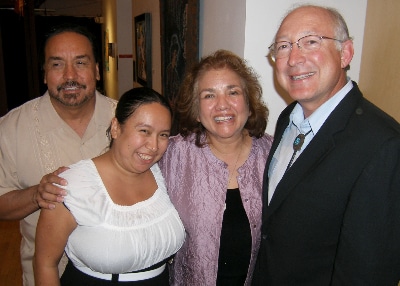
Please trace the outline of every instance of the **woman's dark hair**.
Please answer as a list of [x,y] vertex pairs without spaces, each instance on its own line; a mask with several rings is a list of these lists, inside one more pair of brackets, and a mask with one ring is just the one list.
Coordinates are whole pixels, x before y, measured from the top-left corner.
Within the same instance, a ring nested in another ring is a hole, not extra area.
[[258,76],[251,67],[248,66],[245,60],[231,52],[226,50],[219,50],[208,56],[203,58],[200,62],[193,67],[186,75],[181,85],[175,104],[176,108],[174,109],[179,120],[178,125],[179,132],[183,137],[187,137],[192,134],[196,134],[196,138],[195,142],[196,146],[200,147],[204,146],[206,142],[202,142],[203,135],[205,131],[204,126],[197,120],[199,113],[199,97],[198,84],[199,78],[210,70],[217,69],[228,69],[236,73],[240,78],[243,84],[245,97],[251,113],[244,127],[249,133],[249,135],[258,138],[262,137],[265,132],[269,112],[268,109],[262,100],[262,88],[258,80]]
[[[125,92],[121,97],[118,102],[115,112],[115,117],[120,125],[124,125],[126,122],[139,107],[145,104],[156,103],[160,104],[168,109],[172,118],[172,110],[166,98],[157,92],[150,88],[144,87],[140,87],[138,88],[133,88]],[[108,137],[111,138],[110,134],[111,126],[107,130]],[[112,139],[110,139],[110,148],[112,144]]]
[[43,41],[41,53],[40,55],[41,65],[43,67],[45,63],[45,49],[48,41],[53,37],[62,33],[67,32],[71,32],[79,34],[87,38],[91,45],[95,61],[98,63],[100,62],[100,56],[99,54],[95,35],[92,33],[85,27],[81,25],[73,23],[62,23],[51,28],[45,35]]

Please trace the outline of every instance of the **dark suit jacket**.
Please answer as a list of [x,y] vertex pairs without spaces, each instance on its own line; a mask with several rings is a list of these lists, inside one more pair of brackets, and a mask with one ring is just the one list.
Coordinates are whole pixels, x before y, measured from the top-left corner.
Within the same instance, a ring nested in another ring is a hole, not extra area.
[[268,187],[268,167],[275,151],[289,122],[289,116],[296,103],[291,104],[283,111],[278,119],[274,142],[265,168],[263,192],[263,219],[261,244],[252,285],[313,285],[317,286],[326,285],[371,285],[378,286],[397,285],[400,279],[400,127],[398,123],[364,98],[354,82],[354,87],[333,111],[310,143],[280,181],[269,205],[267,201]]

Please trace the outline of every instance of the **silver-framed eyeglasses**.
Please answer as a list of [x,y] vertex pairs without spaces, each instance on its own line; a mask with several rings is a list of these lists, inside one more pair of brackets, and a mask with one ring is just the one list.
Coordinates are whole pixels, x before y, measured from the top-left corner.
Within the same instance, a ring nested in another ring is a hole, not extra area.
[[327,39],[337,41],[343,43],[344,41],[337,39],[325,36],[312,35],[308,35],[300,38],[295,42],[283,41],[276,42],[269,46],[270,53],[273,60],[284,58],[289,56],[293,47],[293,44],[297,44],[298,48],[305,53],[319,50],[321,46],[322,39]]

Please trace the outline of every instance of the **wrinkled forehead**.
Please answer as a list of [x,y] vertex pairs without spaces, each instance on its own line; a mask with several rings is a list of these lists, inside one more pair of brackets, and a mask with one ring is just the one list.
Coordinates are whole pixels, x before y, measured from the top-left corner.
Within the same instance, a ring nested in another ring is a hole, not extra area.
[[276,37],[276,41],[283,40],[289,40],[294,41],[301,37],[312,34],[334,37],[334,26],[332,16],[325,9],[316,7],[303,7],[295,10],[288,14],[283,20],[277,32]]

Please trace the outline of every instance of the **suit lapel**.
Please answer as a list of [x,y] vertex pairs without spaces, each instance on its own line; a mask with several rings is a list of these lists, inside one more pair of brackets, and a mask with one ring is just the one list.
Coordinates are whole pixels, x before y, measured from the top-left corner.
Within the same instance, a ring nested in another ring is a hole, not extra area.
[[[313,171],[335,146],[334,135],[344,129],[349,119],[357,108],[362,95],[357,86],[353,81],[354,87],[331,113],[321,128],[313,139],[295,162],[291,168],[286,172],[277,186],[273,196],[269,205],[267,199],[263,198],[266,208],[265,219],[268,219],[273,212],[278,208],[290,193],[302,180],[309,173]],[[276,128],[277,133],[275,139],[280,138],[272,145],[273,149],[269,156],[267,166],[269,166],[272,157],[280,141],[289,121],[289,114],[295,106],[291,104],[281,115],[285,117],[278,120],[279,127]],[[266,167],[264,178],[264,189],[268,190],[268,171]],[[266,198],[269,195],[265,194]]]
[[284,109],[278,119],[275,132],[274,135],[274,139],[267,159],[266,166],[264,171],[263,182],[263,208],[265,209],[268,205],[268,170],[274,154],[282,138],[284,132],[289,122],[289,116],[292,110],[296,104],[298,102],[294,102]]
[[294,163],[290,169],[286,172],[277,186],[273,196],[269,205],[267,209],[267,216],[275,211],[290,193],[302,180],[308,173],[313,171],[313,169],[317,167],[318,163],[325,157],[334,146],[333,140],[331,135],[328,137],[319,136],[319,131],[317,134],[302,153],[298,159]]

